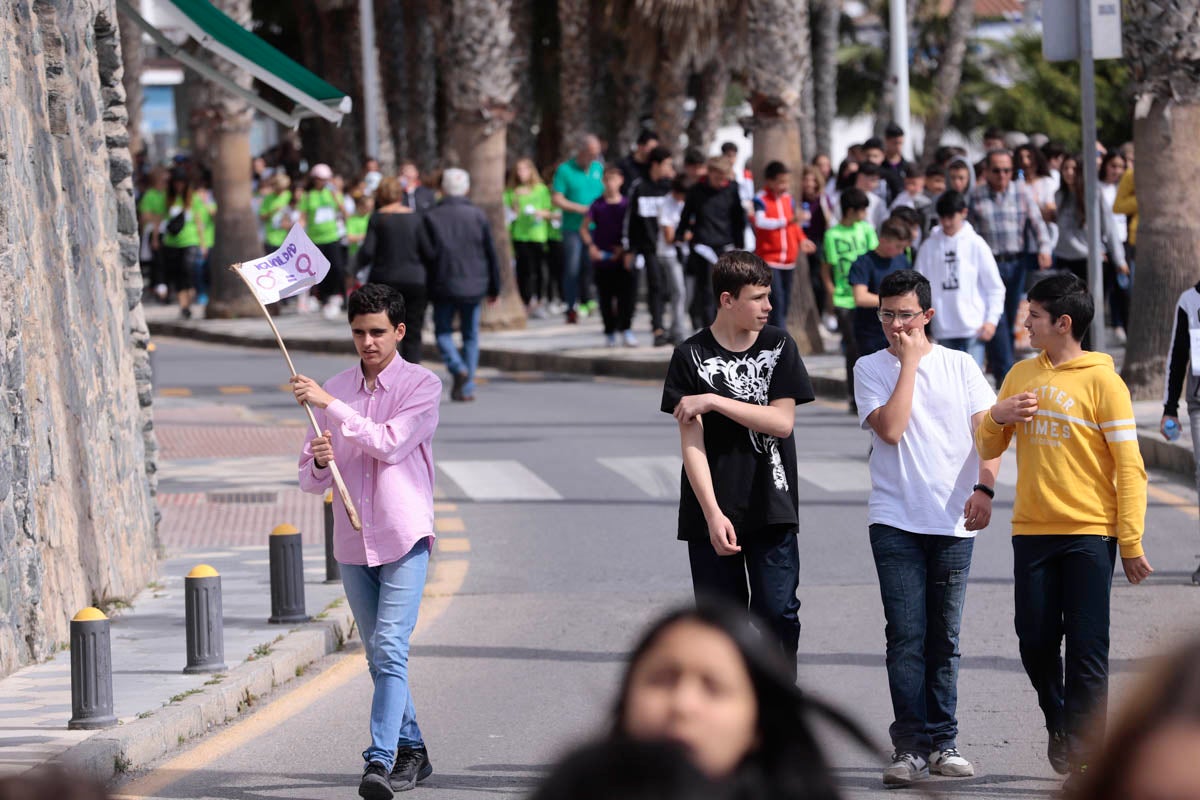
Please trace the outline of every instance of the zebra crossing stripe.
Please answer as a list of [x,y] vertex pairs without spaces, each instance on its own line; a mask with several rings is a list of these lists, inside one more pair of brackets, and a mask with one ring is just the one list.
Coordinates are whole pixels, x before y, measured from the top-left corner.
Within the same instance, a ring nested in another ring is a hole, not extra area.
[[561,500],[563,496],[517,460],[471,460],[466,461],[442,461],[437,464],[442,472],[462,490],[463,494],[475,501],[555,500]]
[[616,473],[653,498],[679,498],[682,460],[679,456],[653,456],[651,457],[613,457],[596,459],[600,464]]

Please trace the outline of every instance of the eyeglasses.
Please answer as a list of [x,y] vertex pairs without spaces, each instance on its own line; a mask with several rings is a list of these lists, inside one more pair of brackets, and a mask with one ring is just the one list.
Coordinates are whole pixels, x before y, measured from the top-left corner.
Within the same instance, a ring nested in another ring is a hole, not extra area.
[[877,316],[880,321],[886,323],[891,323],[897,319],[903,324],[907,324],[925,312],[896,312],[888,310],[877,309]]

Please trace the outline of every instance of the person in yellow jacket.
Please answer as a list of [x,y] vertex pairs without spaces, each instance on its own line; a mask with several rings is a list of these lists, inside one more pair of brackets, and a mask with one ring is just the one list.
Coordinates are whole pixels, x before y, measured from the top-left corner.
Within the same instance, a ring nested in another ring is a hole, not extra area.
[[[1087,286],[1072,274],[1043,280],[1028,291],[1029,313],[1025,326],[1038,356],[1015,365],[1002,384],[997,401],[975,432],[980,459],[998,458],[1016,438],[1017,480],[1012,520],[1015,588],[1015,624],[1022,663],[1038,695],[1049,734],[1048,759],[1059,774],[1073,773],[1069,784],[1088,768],[1084,746],[1097,720],[1104,720],[1107,692],[1111,584],[1118,548],[1127,580],[1137,585],[1153,572],[1142,548],[1147,478],[1137,440],[1131,397],[1108,354],[1083,351],[1081,342],[1095,311]],[[1065,660],[1060,653],[1065,635]]]

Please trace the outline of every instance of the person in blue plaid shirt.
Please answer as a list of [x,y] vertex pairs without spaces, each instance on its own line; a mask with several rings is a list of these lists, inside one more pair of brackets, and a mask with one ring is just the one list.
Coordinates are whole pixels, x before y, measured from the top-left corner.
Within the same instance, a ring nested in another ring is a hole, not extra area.
[[1002,383],[1013,363],[1013,334],[1017,311],[1025,286],[1024,252],[1027,233],[1037,242],[1037,267],[1043,270],[1051,267],[1051,242],[1048,229],[1032,193],[1023,181],[1013,182],[1013,158],[1008,150],[992,150],[987,154],[983,173],[984,181],[971,190],[968,201],[969,207],[968,221],[991,248],[1006,289],[1004,314],[997,328],[997,334],[988,342],[987,357],[998,387]]

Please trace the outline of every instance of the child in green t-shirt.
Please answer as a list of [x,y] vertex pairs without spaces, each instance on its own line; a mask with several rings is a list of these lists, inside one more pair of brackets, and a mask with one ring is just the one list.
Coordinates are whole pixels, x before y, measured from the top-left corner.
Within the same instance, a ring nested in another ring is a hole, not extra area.
[[514,180],[506,202],[513,215],[511,234],[515,255],[518,288],[530,318],[543,318],[546,314],[542,304],[549,296],[549,277],[547,273],[547,243],[551,227],[549,221],[553,214],[553,209],[550,191],[542,181],[531,159],[521,158],[514,167]]
[[827,229],[824,238],[824,261],[822,265],[822,278],[830,304],[836,313],[844,357],[850,412],[857,415],[853,384],[853,368],[858,355],[854,332],[855,305],[852,287],[849,282],[849,272],[855,261],[878,245],[878,238],[870,223],[865,221],[869,204],[868,198],[862,190],[852,187],[842,193],[840,203],[843,215],[839,223]]

